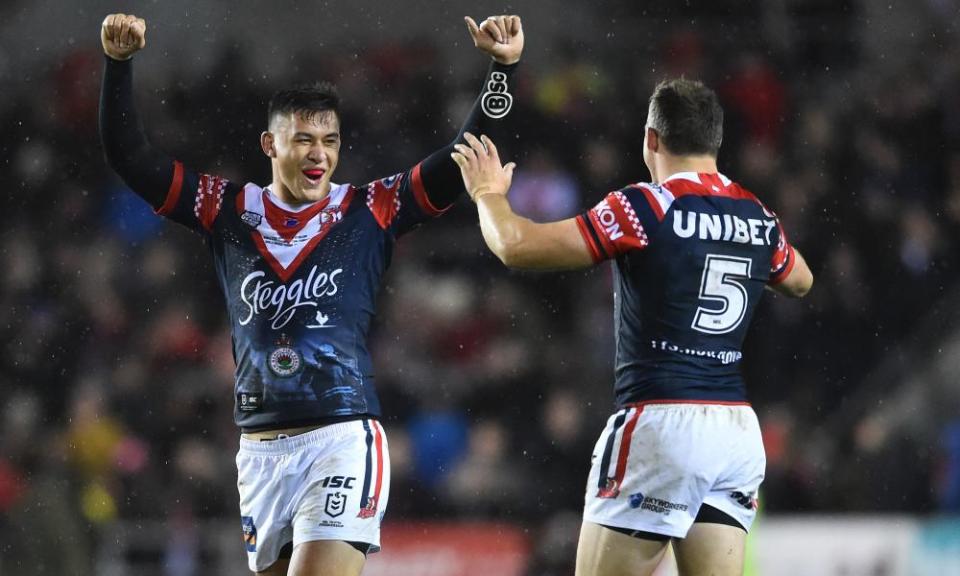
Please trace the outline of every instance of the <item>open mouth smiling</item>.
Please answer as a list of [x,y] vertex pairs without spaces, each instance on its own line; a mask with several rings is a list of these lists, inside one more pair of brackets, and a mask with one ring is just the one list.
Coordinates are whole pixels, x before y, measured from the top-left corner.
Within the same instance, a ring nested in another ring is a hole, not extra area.
[[324,175],[326,171],[324,169],[316,168],[308,169],[302,170],[303,175],[313,184],[317,184],[321,180]]

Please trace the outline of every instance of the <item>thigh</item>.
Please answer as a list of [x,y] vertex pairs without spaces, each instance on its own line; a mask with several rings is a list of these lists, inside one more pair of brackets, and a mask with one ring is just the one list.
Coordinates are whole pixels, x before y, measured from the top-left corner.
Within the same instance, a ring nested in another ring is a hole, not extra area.
[[578,547],[576,567],[576,576],[649,576],[657,568],[669,544],[669,540],[660,541],[643,539],[623,534],[594,523],[585,521],[582,525]]
[[743,572],[744,552],[746,533],[742,529],[728,525],[711,523],[695,523],[688,532],[686,538],[673,541],[680,576],[741,576]]
[[286,576],[359,576],[365,563],[365,556],[350,544],[342,541],[308,541],[295,546]]
[[274,564],[262,571],[256,572],[257,576],[286,576],[288,572],[289,559],[278,559]]

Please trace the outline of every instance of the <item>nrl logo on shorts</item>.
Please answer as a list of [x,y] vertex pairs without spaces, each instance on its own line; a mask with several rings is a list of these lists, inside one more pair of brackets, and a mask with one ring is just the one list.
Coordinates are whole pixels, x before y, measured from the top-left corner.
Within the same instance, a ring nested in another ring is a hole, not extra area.
[[324,510],[327,515],[331,517],[336,517],[341,515],[345,512],[347,496],[339,492],[327,494]]
[[291,341],[284,334],[277,343],[277,347],[270,354],[268,358],[268,364],[271,371],[278,377],[289,377],[299,373],[303,366],[303,359],[299,352],[291,346]]

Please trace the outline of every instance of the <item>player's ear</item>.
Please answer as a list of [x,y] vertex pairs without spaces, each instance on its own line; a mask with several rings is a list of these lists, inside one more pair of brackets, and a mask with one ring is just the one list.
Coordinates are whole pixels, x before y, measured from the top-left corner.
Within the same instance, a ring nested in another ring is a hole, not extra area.
[[645,130],[646,130],[644,142],[647,149],[655,153],[659,151],[660,144],[659,143],[659,136],[657,132],[653,128],[648,126]]
[[274,135],[268,131],[263,131],[260,138],[261,147],[265,155],[271,158],[276,158],[276,151],[274,147]]

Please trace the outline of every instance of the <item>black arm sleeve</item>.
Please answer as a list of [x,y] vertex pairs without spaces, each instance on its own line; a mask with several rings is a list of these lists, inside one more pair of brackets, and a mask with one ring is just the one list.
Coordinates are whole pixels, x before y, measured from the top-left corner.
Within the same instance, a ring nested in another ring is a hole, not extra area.
[[432,204],[441,209],[451,206],[465,190],[458,165],[449,157],[455,144],[463,142],[463,132],[470,132],[478,137],[482,134],[486,134],[497,143],[502,140],[509,117],[513,96],[513,74],[518,64],[505,65],[492,62],[483,84],[480,95],[475,102],[456,138],[445,147],[429,155],[421,164],[421,175],[425,190]]
[[105,55],[106,60],[101,91],[99,125],[101,138],[107,163],[124,181],[132,190],[144,198],[156,209],[163,205],[173,176],[174,164],[172,159],[153,148],[146,139],[142,125],[134,105],[132,82],[133,71],[132,60],[117,61]]

